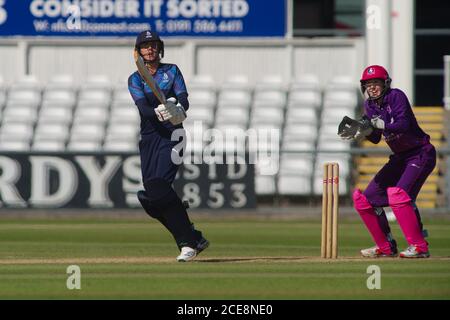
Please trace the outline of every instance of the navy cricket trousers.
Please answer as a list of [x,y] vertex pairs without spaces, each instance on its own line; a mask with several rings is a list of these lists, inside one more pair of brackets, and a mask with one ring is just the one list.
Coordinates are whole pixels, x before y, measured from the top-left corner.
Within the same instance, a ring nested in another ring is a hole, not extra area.
[[143,183],[156,178],[161,178],[172,184],[175,178],[179,166],[172,161],[172,157],[173,153],[178,154],[178,151],[173,148],[180,142],[176,141],[171,141],[170,138],[163,137],[156,132],[151,134],[143,135],[141,138],[139,145]]

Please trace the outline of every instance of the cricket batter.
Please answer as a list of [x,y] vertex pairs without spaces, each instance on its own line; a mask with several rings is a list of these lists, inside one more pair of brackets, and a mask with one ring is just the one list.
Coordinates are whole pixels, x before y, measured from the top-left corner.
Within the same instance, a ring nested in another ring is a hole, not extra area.
[[343,139],[360,139],[365,138],[375,144],[379,143],[382,135],[393,153],[387,162],[371,181],[364,192],[358,189],[354,191],[353,196],[354,206],[371,234],[376,246],[371,248],[361,250],[362,257],[394,257],[398,255],[397,245],[391,234],[383,207],[390,206],[397,220],[408,243],[408,248],[400,253],[401,258],[426,258],[430,256],[427,242],[424,237],[426,233],[422,228],[420,215],[415,204],[416,198],[423,184],[436,165],[436,152],[434,147],[430,142],[430,137],[419,127],[407,97],[400,89],[390,88],[391,79],[383,66],[373,65],[364,69],[360,82],[362,91],[366,99],[364,106],[364,116],[355,132],[352,127],[339,133]]
[[142,57],[151,74],[168,99],[166,104],[161,104],[137,70],[128,79],[129,90],[134,101],[139,110],[141,122],[139,149],[144,190],[138,192],[137,197],[147,214],[161,222],[173,236],[180,251],[177,260],[181,262],[192,260],[202,251],[209,246],[209,242],[202,235],[200,231],[195,230],[189,218],[185,207],[172,187],[178,168],[171,158],[172,152],[179,153],[175,147],[180,141],[171,141],[172,132],[176,129],[182,129],[182,123],[185,119],[189,106],[187,89],[181,72],[177,65],[164,63],[160,61],[164,56],[164,44],[157,33],[152,31],[143,31],[136,39],[135,48]]

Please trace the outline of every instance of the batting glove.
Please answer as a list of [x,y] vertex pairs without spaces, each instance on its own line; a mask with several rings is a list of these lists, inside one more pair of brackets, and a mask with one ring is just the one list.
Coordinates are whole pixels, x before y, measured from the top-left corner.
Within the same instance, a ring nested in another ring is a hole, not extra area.
[[156,108],[154,109],[156,114],[159,121],[163,122],[171,119],[172,115],[169,112],[166,107],[166,105],[161,104]]
[[187,116],[185,111],[183,107],[179,104],[175,105],[174,101],[177,101],[173,98],[169,98],[165,106],[167,110],[171,117],[170,116],[169,120],[173,125],[177,125],[181,123],[185,120]]

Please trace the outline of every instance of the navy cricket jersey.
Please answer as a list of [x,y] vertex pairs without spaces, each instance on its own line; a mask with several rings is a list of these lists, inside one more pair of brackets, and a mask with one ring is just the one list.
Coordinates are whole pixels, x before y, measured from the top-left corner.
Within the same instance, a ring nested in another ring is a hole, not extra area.
[[[128,85],[129,91],[139,111],[141,119],[141,128],[140,132],[143,136],[151,133],[158,132],[165,135],[171,133],[174,129],[183,127],[181,124],[174,126],[168,121],[160,122],[158,119],[154,110],[160,103],[149,87],[137,71],[128,78]],[[177,65],[171,64],[161,63],[153,77],[156,82],[164,93],[167,99],[173,97],[177,99],[177,102],[181,104],[186,111],[189,108],[188,95],[184,79],[180,70]]]

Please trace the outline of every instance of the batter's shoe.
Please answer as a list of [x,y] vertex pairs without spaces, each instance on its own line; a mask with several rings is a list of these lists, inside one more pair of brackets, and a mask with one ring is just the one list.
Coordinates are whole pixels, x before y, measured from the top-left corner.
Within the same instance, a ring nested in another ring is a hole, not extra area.
[[197,253],[195,249],[188,247],[182,247],[180,255],[176,258],[178,262],[187,262],[193,260],[197,255]]
[[202,232],[198,230],[196,230],[193,223],[191,223],[191,227],[194,233],[197,243],[195,248],[197,251],[197,255],[204,250],[209,247],[210,243],[205,237],[204,239]]
[[398,252],[397,251],[393,251],[390,253],[383,253],[380,249],[379,247],[375,246],[374,247],[363,249],[360,251],[362,256],[368,258],[373,258],[392,257],[396,257],[398,256]]
[[413,245],[411,245],[405,250],[401,252],[400,253],[400,257],[403,258],[428,258],[431,256],[430,255],[429,251],[423,251],[417,247]]
[[196,247],[197,255],[201,253],[204,250],[209,247],[210,243],[207,239],[202,237],[197,243]]

